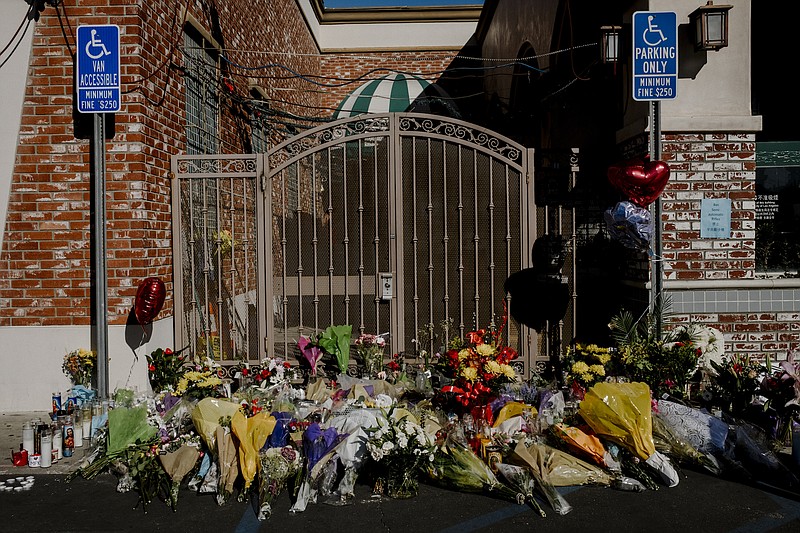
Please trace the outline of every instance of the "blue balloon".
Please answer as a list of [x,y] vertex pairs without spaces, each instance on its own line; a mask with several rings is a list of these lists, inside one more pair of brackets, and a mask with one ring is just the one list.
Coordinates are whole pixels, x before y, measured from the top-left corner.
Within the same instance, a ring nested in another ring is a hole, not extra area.
[[652,218],[648,209],[636,205],[627,201],[620,201],[612,208],[605,211],[604,216],[611,237],[617,240],[626,247],[636,250],[646,251],[649,247],[654,229]]

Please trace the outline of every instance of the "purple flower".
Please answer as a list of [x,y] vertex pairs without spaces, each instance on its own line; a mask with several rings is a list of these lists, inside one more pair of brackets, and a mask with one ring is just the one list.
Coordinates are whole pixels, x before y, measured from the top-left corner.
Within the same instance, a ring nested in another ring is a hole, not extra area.
[[304,358],[307,360],[311,367],[311,371],[312,375],[316,376],[316,365],[322,354],[321,349],[316,344],[312,343],[311,339],[302,335],[298,341],[298,346]]

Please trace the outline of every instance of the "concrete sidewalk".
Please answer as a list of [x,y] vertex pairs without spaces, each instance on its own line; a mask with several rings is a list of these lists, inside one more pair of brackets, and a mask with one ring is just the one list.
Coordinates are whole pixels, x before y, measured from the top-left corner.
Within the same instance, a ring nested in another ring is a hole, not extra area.
[[44,422],[50,421],[50,413],[45,411],[40,412],[28,412],[0,413],[0,449],[2,453],[0,457],[0,475],[6,475],[25,476],[35,474],[67,474],[77,469],[81,461],[88,450],[88,440],[84,440],[81,447],[75,447],[72,457],[64,457],[47,468],[36,467],[32,468],[27,466],[21,467],[13,466],[12,452],[19,452],[23,439],[23,423],[38,418]]

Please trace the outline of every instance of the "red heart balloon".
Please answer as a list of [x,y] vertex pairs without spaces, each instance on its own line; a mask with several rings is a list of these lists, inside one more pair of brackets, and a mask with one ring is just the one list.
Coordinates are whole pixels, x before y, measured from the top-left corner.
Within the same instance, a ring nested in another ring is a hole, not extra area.
[[150,277],[143,280],[138,287],[135,299],[134,312],[137,319],[142,326],[146,325],[152,322],[161,310],[166,296],[166,289],[164,283],[159,279],[154,277]]
[[637,159],[609,167],[608,172],[608,178],[611,184],[627,196],[631,202],[641,207],[645,207],[654,202],[663,191],[669,179],[669,167],[664,161],[648,161]]

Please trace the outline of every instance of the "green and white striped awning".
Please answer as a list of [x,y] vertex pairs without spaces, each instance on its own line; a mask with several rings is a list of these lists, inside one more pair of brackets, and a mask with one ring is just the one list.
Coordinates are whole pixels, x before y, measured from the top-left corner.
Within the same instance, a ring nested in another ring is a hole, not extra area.
[[[346,118],[364,114],[373,113],[402,112],[408,110],[412,103],[432,86],[430,82],[415,76],[399,73],[394,73],[365,83],[349,94],[339,105],[334,113],[334,119]],[[436,87],[438,93],[443,92]]]

